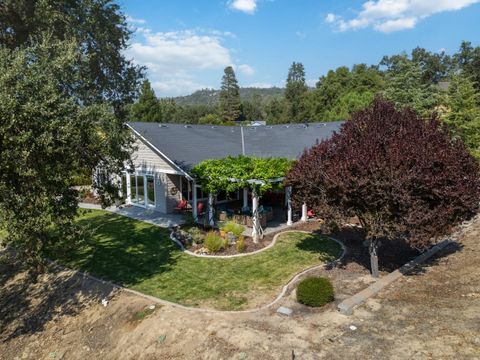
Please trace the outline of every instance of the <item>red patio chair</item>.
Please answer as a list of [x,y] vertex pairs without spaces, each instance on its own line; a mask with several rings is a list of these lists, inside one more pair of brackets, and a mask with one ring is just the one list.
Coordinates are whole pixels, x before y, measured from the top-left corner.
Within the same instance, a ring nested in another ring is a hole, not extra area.
[[177,207],[174,208],[174,212],[182,212],[186,210],[187,208],[187,204],[188,204],[187,200],[183,199],[182,199],[177,206]]
[[199,216],[204,214],[204,204],[203,202],[199,202],[197,206],[197,215]]

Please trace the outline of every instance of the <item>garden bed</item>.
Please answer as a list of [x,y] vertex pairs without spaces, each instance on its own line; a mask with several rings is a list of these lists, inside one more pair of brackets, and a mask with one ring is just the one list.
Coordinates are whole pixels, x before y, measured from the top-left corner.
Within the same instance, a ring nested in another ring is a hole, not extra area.
[[204,251],[204,246],[200,244],[193,244],[185,248],[193,253],[200,254],[206,254],[216,256],[214,255],[220,256],[224,256],[244,254],[252,253],[256,251],[260,250],[266,247],[271,244],[271,239],[261,239],[258,243],[254,243],[252,238],[249,236],[244,236],[244,242],[245,246],[243,251],[238,251],[236,247],[233,245],[224,248],[212,254]]
[[174,228],[172,232],[172,236],[185,247],[184,248],[190,252],[200,255],[219,256],[225,256],[238,255],[252,253],[265,248],[272,243],[273,236],[266,237],[259,239],[257,243],[254,242],[252,237],[244,235],[245,227],[232,221],[220,222],[219,229],[213,229],[191,224],[184,224],[183,226]]

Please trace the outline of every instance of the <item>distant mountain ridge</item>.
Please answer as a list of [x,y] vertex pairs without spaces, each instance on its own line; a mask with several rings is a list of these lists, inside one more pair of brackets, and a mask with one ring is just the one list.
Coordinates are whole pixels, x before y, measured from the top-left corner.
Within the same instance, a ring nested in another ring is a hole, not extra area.
[[[262,104],[266,104],[274,98],[282,98],[285,89],[276,87],[268,88],[262,88],[246,87],[244,88],[240,88],[240,94],[242,101],[245,100]],[[177,105],[218,105],[220,90],[210,89],[201,89],[189,95],[176,97],[173,98]]]

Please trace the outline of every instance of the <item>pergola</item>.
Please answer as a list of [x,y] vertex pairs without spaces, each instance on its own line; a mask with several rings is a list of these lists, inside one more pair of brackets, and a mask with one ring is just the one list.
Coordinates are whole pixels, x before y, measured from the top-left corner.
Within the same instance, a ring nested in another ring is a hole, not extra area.
[[[227,157],[223,159],[211,160],[204,161],[195,167],[192,171],[195,177],[194,189],[198,181],[204,189],[208,191],[208,222],[210,226],[215,226],[214,202],[214,195],[219,191],[243,190],[243,209],[249,208],[248,199],[248,193],[251,192],[252,196],[252,221],[253,225],[252,236],[254,242],[258,242],[259,238],[263,238],[263,230],[260,223],[259,206],[259,201],[262,194],[266,191],[273,188],[283,187],[286,173],[289,169],[292,162],[287,159],[277,158],[270,158],[266,159],[242,156],[236,157]],[[285,202],[287,209],[287,226],[293,225],[291,197],[292,188],[289,186],[285,186]],[[193,217],[198,220],[196,191],[193,191],[193,202],[192,207]],[[302,221],[307,221],[307,206],[303,203],[302,210]]]

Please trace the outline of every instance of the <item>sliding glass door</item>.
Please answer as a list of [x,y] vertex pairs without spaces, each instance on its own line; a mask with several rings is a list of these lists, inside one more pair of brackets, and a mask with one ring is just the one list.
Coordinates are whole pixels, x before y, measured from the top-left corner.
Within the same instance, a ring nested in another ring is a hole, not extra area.
[[145,203],[145,193],[144,186],[145,182],[144,180],[145,176],[143,175],[137,175],[136,178],[137,193],[138,199],[138,204],[140,205],[144,205]]
[[155,207],[155,181],[153,175],[148,175],[136,173],[135,175],[131,175],[130,181],[131,193],[131,202],[136,205],[144,207]]
[[131,174],[130,177],[130,184],[131,202],[134,204],[138,204],[138,199],[136,183],[136,176],[133,174]]
[[147,199],[147,206],[152,207],[156,206],[155,205],[155,187],[154,176],[150,175],[147,175],[146,178]]

